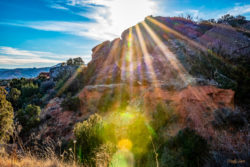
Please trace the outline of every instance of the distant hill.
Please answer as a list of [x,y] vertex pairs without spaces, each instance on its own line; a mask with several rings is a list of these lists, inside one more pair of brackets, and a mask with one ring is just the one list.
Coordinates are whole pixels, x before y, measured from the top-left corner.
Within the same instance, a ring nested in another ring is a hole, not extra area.
[[7,79],[20,78],[24,77],[22,78],[31,78],[36,77],[40,74],[38,73],[45,72],[49,72],[50,68],[51,67],[45,67],[43,68],[25,68],[9,69],[0,69],[0,79]]

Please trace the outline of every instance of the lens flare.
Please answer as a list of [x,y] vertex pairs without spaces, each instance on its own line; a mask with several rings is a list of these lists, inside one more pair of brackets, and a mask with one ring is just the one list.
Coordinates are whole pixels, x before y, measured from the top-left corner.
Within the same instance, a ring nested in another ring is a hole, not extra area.
[[119,141],[118,144],[118,148],[121,150],[131,150],[132,146],[132,142],[128,139],[123,139]]

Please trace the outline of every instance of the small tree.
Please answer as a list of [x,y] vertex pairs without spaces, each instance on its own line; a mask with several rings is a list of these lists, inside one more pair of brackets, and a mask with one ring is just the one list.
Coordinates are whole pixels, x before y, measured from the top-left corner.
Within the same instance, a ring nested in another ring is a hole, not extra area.
[[79,58],[74,58],[73,61],[74,63],[72,64],[77,65],[83,65],[84,63],[84,62],[81,57],[77,57]]
[[[196,167],[203,166],[210,157],[210,152],[209,154],[210,149],[208,144],[206,140],[202,137],[196,133],[197,132],[188,128],[184,128],[186,129],[181,130],[178,134],[171,139],[163,146],[165,150],[162,155],[167,152],[169,154],[164,154],[166,155],[162,157],[163,161],[165,159],[168,163],[172,160],[168,159],[171,157],[169,153],[173,156],[174,160],[175,161],[176,161],[175,157],[179,157],[177,158],[184,163],[184,166]],[[172,166],[177,166],[176,164]]]
[[19,122],[20,122],[23,127],[24,130],[28,130],[36,126],[37,126],[40,121],[40,114],[41,110],[39,106],[29,104],[29,105],[26,106],[25,109],[19,110],[17,113],[16,117]]
[[92,161],[95,154],[96,149],[103,144],[103,141],[101,137],[101,133],[103,129],[101,116],[94,114],[87,120],[81,123],[77,123],[74,128],[74,134],[76,138],[78,144],[79,150],[78,150],[80,158],[80,159],[85,161],[85,163],[89,164],[93,163]]
[[73,65],[73,59],[71,58],[67,60],[67,65]]
[[223,16],[219,19],[218,18],[218,23],[225,23],[225,22],[229,24],[234,27],[238,26],[239,25],[247,23],[246,18],[247,17],[239,15],[235,17],[229,14],[227,14]]
[[11,107],[11,103],[6,100],[6,93],[7,93],[4,88],[0,87],[0,144],[7,142],[9,140],[9,136],[12,134],[13,130],[13,119],[14,115],[12,105]]
[[18,108],[19,98],[21,94],[21,91],[16,88],[12,88],[10,92],[7,96],[8,102],[9,100],[12,104],[12,105],[16,110]]
[[214,19],[209,19],[208,22],[212,23],[216,23],[216,20]]
[[22,96],[23,97],[27,98],[25,97],[30,97],[37,93],[38,93],[39,89],[37,84],[35,84],[31,81],[32,82],[27,83],[23,85],[22,86],[21,88]]
[[76,111],[80,108],[80,101],[79,97],[75,97],[67,96],[63,101],[61,105],[65,110]]
[[193,18],[191,14],[187,14],[186,17],[186,19],[192,21],[193,19]]
[[229,22],[233,21],[234,20],[234,16],[230,15],[231,14],[227,14],[223,16],[219,19],[218,18],[218,23]]
[[243,24],[247,23],[246,18],[245,16],[238,15],[237,17],[236,15],[236,19],[238,23],[239,24]]

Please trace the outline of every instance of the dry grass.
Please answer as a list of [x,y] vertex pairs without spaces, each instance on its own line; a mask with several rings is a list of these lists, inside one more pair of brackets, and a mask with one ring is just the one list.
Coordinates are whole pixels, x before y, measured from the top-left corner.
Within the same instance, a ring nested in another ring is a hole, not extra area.
[[[56,155],[55,148],[59,146],[61,150],[61,143],[59,144],[54,141],[50,139],[44,141],[45,146],[37,144],[35,146],[35,147],[30,148],[26,147],[22,140],[19,136],[19,132],[15,127],[13,135],[12,136],[13,142],[15,144],[7,145],[9,144],[4,145],[0,145],[0,167],[82,167],[84,166],[78,164],[75,159],[74,154],[74,152],[70,151],[64,151],[60,156],[60,157]],[[31,134],[28,141],[34,139]],[[45,157],[43,158],[38,158],[40,157]],[[39,142],[35,142],[33,143],[38,143]],[[19,126],[14,126],[17,127]]]
[[79,167],[81,166],[73,162],[75,161],[67,162],[63,162],[56,157],[52,157],[48,159],[39,159],[33,156],[25,156],[19,159],[18,159],[13,156],[0,156],[0,166],[3,167]]

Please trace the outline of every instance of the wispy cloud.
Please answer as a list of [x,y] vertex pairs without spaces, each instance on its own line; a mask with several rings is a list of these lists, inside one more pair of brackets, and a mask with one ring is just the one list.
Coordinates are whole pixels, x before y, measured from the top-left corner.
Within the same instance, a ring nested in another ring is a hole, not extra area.
[[239,15],[246,14],[250,14],[250,5],[247,5],[239,6],[239,4],[235,4],[237,5],[232,9],[227,12],[228,13],[232,15]]
[[222,10],[215,12],[213,12],[217,14],[216,16],[215,14],[213,18],[217,18],[216,19],[220,18],[226,14],[234,15],[235,16],[239,15],[243,15],[247,17],[249,20],[250,12],[250,5],[243,5],[240,3],[236,3],[233,5],[235,6],[230,9],[224,10],[226,9]]
[[64,6],[57,4],[52,4],[48,6],[51,8],[62,10],[70,10]]
[[37,57],[37,54],[36,53],[24,50],[20,50],[10,47],[6,47],[2,46],[1,48],[0,46],[0,54],[9,55],[23,56],[30,57]]
[[[41,63],[44,66],[55,64],[62,62],[68,59],[68,58],[77,57],[82,57],[84,56],[76,55],[60,55],[49,52],[33,51],[26,50],[22,50],[15,48],[3,46],[0,46],[0,67],[3,66],[5,66],[9,64],[12,65],[21,65],[25,66],[30,65],[37,63]],[[87,55],[86,58],[88,57]]]
[[108,27],[107,29],[108,23],[105,23],[105,19],[103,24],[99,23],[74,22],[60,21],[29,21],[31,22],[23,21],[8,22],[0,23],[1,24],[3,24],[17,26],[26,27],[39,30],[48,31],[52,31],[65,33],[77,36],[87,37],[96,40],[101,41],[106,40],[110,40],[119,35],[114,32],[109,31]]
[[26,58],[14,58],[0,55],[0,66],[1,64],[3,65],[7,64],[16,65],[25,65],[35,63],[43,63],[47,64],[45,63],[49,64],[53,63],[57,64],[55,63],[60,63],[60,61],[56,60],[45,59],[41,58],[32,58],[34,59]]
[[[22,26],[45,31],[55,31],[59,32],[66,33],[78,36],[82,36],[97,40],[99,41],[110,40],[120,36],[122,32],[127,28],[134,25],[143,20],[146,16],[155,14],[157,10],[157,3],[153,0],[63,0],[59,1],[55,0],[51,2],[49,7],[62,10],[70,10],[68,11],[92,20],[93,21],[84,21],[80,22],[56,21],[17,21],[6,22],[0,24],[6,24],[16,26]],[[73,5],[75,9],[76,8],[82,9],[86,8],[90,9],[89,12],[76,12],[70,9]]]

